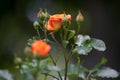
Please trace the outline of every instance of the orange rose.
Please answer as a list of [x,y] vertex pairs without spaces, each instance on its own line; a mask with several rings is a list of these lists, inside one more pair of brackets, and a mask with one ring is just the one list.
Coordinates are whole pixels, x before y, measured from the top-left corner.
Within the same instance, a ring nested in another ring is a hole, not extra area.
[[31,44],[32,52],[34,54],[38,54],[43,57],[45,57],[47,55],[51,48],[51,46],[44,41],[42,40],[38,40],[36,41]]
[[[58,14],[50,16],[49,20],[46,22],[45,26],[47,30],[52,31],[59,30],[57,29],[61,28],[62,24],[62,20],[65,14]],[[66,15],[67,20],[70,21],[71,19],[71,15]]]

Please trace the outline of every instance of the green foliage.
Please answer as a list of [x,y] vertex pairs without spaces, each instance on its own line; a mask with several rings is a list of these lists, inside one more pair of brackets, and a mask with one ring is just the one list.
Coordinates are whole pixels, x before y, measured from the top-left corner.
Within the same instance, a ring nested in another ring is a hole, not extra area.
[[77,51],[78,54],[83,55],[87,55],[92,49],[92,47],[88,45],[84,45],[86,46],[75,46],[77,47],[73,50],[76,51]]
[[70,64],[68,67],[68,74],[66,74],[70,77],[77,77],[78,75],[79,70],[78,65],[74,64]]
[[0,80],[14,80],[12,74],[7,70],[0,70]]
[[86,67],[81,66],[80,73],[79,71],[79,76],[77,76],[84,80],[90,80],[88,79],[93,80],[94,80],[94,79],[99,77],[104,78],[115,78],[119,76],[119,73],[114,69],[107,67],[102,66],[105,64],[106,64],[107,60],[106,58],[102,58],[100,62],[93,67],[94,68],[90,70],[85,68]]
[[[115,78],[119,76],[119,73],[115,70],[108,67],[103,67],[104,64],[106,64],[107,60],[106,58],[102,58],[100,62],[93,67],[94,68],[90,70],[86,68],[81,65],[80,66],[77,64],[69,64],[68,67],[68,73],[67,74],[68,78],[76,78],[76,77],[81,79],[84,80],[94,80],[95,79],[96,80],[97,77],[106,78]],[[65,72],[64,68],[62,71],[61,69],[61,75],[64,75],[65,74],[64,70]]]
[[94,66],[92,71],[95,72],[95,71],[99,70],[99,68],[103,65],[107,63],[107,59],[103,57],[99,63],[98,63]]
[[69,40],[74,37],[75,33],[75,31],[73,30],[69,30],[68,36],[68,40]]
[[119,76],[119,73],[114,69],[107,67],[102,67],[102,68],[98,70],[97,75],[98,77],[107,78],[115,78]]
[[82,70],[81,70],[78,75],[78,77],[84,80],[85,80],[86,76],[85,72]]
[[34,79],[31,73],[29,72],[25,72],[27,73],[23,73],[23,80],[34,80]]
[[49,73],[50,72],[49,65],[51,63],[51,59],[49,58],[41,60],[39,64],[40,72],[41,73]]
[[91,53],[91,51],[93,48],[99,51],[105,51],[106,49],[105,43],[101,40],[100,39],[90,38],[90,36],[86,35],[78,35],[76,39],[76,42],[75,42],[77,46],[75,48],[73,51],[78,53],[80,55],[87,55],[90,51]]
[[93,48],[99,51],[105,51],[106,49],[106,47],[104,41],[103,41],[99,39],[92,38],[92,40],[91,44]]

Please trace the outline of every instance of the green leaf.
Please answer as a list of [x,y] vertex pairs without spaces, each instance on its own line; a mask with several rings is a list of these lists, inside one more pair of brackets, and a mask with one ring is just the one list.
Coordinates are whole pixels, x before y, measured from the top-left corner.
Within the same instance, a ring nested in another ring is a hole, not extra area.
[[104,67],[100,69],[99,70],[97,73],[98,77],[107,78],[115,78],[119,76],[119,73],[115,70],[108,67]]
[[27,40],[27,45],[30,46],[31,46],[31,42],[32,43],[36,40],[38,40],[38,37],[33,36],[33,37]]
[[108,60],[104,57],[103,57],[100,63],[101,65],[106,64]]
[[49,58],[41,60],[39,64],[40,72],[42,73],[46,73],[50,72],[49,68],[48,67],[52,61],[50,60],[52,59]]
[[80,69],[78,77],[82,79],[83,80],[85,80],[87,75],[89,72],[90,71],[86,68],[82,66],[80,66]]
[[92,38],[92,40],[91,44],[93,47],[95,49],[99,51],[105,51],[106,49],[106,47],[104,41],[103,41],[99,39]]
[[75,33],[75,31],[73,30],[69,30],[68,39],[69,40],[74,37]]
[[77,46],[82,46],[84,43],[85,42],[88,40],[90,40],[90,36],[86,35],[78,35],[76,39],[76,40],[75,44],[77,44]]
[[91,42],[91,38],[87,35],[82,36],[84,35],[79,35],[78,34],[77,39],[75,43],[77,45],[73,51],[74,52],[76,52],[80,55],[87,55],[92,49]]
[[23,73],[23,80],[34,80],[34,79],[31,73],[29,72],[25,72],[27,73]]
[[90,70],[82,66],[80,66],[80,71],[82,71],[86,73],[90,72],[88,71]]
[[50,65],[48,65],[48,69],[51,71],[60,71],[60,68],[56,66]]
[[62,76],[66,75],[65,74],[65,69],[62,69],[59,71]]
[[13,77],[11,73],[10,74],[8,70],[0,70],[0,80],[13,80]]
[[74,64],[70,64],[68,67],[68,74],[66,74],[70,77],[74,77],[78,76],[78,71],[79,73],[78,69],[78,65]]
[[49,58],[41,60],[39,66],[41,69],[47,67],[48,64],[52,62],[53,61]]
[[99,70],[99,68],[103,65],[107,63],[107,59],[104,57],[103,57],[100,62],[95,65],[92,71],[94,71],[94,72]]
[[82,70],[80,71],[78,76],[82,79],[85,80],[86,76],[85,72]]
[[75,47],[74,52],[76,52],[80,55],[87,55],[92,49],[91,45],[86,45],[82,46],[76,46],[76,49]]
[[66,46],[69,42],[70,41],[62,40],[63,46]]

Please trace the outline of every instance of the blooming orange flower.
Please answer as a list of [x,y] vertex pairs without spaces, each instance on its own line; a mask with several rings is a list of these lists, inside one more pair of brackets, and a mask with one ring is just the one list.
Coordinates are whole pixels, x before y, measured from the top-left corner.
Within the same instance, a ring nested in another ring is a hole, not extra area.
[[38,54],[43,57],[45,57],[47,55],[51,48],[51,46],[44,41],[42,40],[38,40],[36,41],[31,44],[32,52],[34,54]]
[[[50,16],[49,20],[46,22],[45,26],[47,30],[52,31],[59,30],[57,29],[61,28],[62,24],[62,20],[65,14],[56,14],[51,16]],[[71,15],[66,15],[67,20],[70,21],[71,19]]]

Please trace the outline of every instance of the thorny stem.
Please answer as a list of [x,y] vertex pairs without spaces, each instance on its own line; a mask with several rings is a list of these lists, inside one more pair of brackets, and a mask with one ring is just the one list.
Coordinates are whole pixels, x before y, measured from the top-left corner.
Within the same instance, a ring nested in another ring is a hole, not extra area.
[[70,54],[67,59],[66,54],[64,54],[65,58],[65,76],[64,80],[68,79],[67,78],[68,66],[68,62],[69,64],[70,58],[71,58],[73,54],[71,52],[70,50],[69,54]]
[[[56,39],[54,35],[52,33],[51,35],[52,37],[57,44],[58,42],[58,44],[61,48],[62,49],[64,50],[64,54],[65,64],[65,75],[64,80],[68,79],[67,78],[67,76],[68,64],[69,60],[68,62],[66,55],[66,49],[65,51],[66,47],[65,45],[64,48],[62,47]],[[61,79],[62,80],[62,76]],[[65,36],[66,36],[66,35],[65,34]]]
[[44,31],[43,27],[41,25],[39,26],[42,31]]
[[43,23],[44,27],[43,25],[44,28],[44,32],[45,38],[47,41],[47,30],[46,30],[44,22]]
[[74,47],[74,45],[72,45],[72,47],[69,52],[69,55],[67,60],[69,63],[69,61],[73,55],[75,53],[72,53],[72,51]]
[[46,29],[44,30],[45,38],[47,41],[47,33]]
[[63,26],[65,31],[64,34],[64,40],[67,40],[67,36],[70,24],[70,21],[68,25],[69,26]]
[[44,80],[47,80],[47,75],[45,73],[45,77]]
[[[65,69],[64,80],[68,79],[67,78],[68,65],[68,62],[66,54],[67,54],[66,49],[65,51],[66,47],[66,44],[63,42],[62,43],[62,44],[64,48],[64,55],[65,65]],[[64,33],[63,31],[64,35],[63,36],[62,31],[60,35],[62,41],[64,40],[65,42],[67,37],[67,33],[66,28],[67,30],[66,26],[62,26],[64,27]],[[64,46],[64,44],[65,44],[65,45]]]
[[37,66],[36,67],[37,69],[33,75],[34,79],[37,80],[38,76],[39,66],[39,60],[37,58]]
[[[56,63],[50,53],[49,55],[54,65],[56,66]],[[57,71],[58,74],[60,78],[60,80],[62,80],[62,77],[59,71]]]
[[52,77],[58,80],[60,79],[50,74],[45,73],[45,75],[47,75]]
[[63,40],[62,31],[61,29],[60,31],[60,36],[61,42]]
[[37,80],[38,74],[36,71],[33,75],[34,79]]
[[[66,40],[67,35],[67,31],[65,31],[64,34],[64,40]],[[67,30],[67,29],[66,28],[66,30]]]
[[71,54],[69,55],[67,60],[69,63],[70,58],[72,57],[73,53],[70,52],[72,51],[68,52]]
[[36,30],[37,32],[39,40],[40,38],[41,40],[40,34],[38,29]]
[[80,22],[77,22],[78,26],[77,31],[77,35],[79,33],[80,27]]
[[89,80],[89,78],[93,72],[94,71],[90,71],[87,76],[85,80]]
[[65,75],[64,80],[68,79],[67,78],[67,74],[68,68],[68,62],[66,57],[66,53],[64,53],[65,63]]
[[[67,53],[65,49],[66,49],[66,46],[64,46],[62,47],[56,39],[53,33],[51,33],[51,36],[53,39],[61,48],[62,49],[64,50],[64,54],[65,64],[65,73],[64,77],[65,75],[64,80],[68,79],[67,78],[68,65],[69,60],[67,60],[67,58],[66,53]],[[67,32],[65,32],[64,39],[65,40],[66,40]],[[51,58],[53,61],[54,65],[56,65],[56,64],[52,58]],[[62,39],[62,34],[61,37]],[[59,73],[58,74],[61,76]],[[50,57],[52,57],[51,55]],[[62,80],[62,76],[61,79]],[[63,43],[62,42],[62,44],[63,44]],[[63,49],[63,47],[64,47],[64,48]]]
[[65,76],[64,80],[68,79],[67,78],[68,66],[68,64],[71,58],[74,53],[72,53],[73,45],[71,49],[69,52],[70,55],[67,57],[66,58],[66,54],[64,54],[65,58]]
[[52,38],[53,38],[53,39],[61,49],[61,50],[65,50],[64,49],[61,45],[56,39],[53,33],[50,33]]
[[77,57],[78,61],[78,74],[80,71],[80,57]]
[[49,55],[54,65],[56,66],[56,64],[52,56],[51,55],[50,53]]
[[58,41],[56,39],[53,33],[50,33],[51,36],[55,42],[59,45],[60,45]]
[[[67,78],[68,66],[69,61],[72,55],[72,54],[67,58],[66,54],[67,56],[67,52],[64,53],[65,63],[65,71],[64,80],[68,79]],[[64,36],[63,36],[65,41],[67,41],[67,34],[68,34],[67,30],[69,27],[64,26],[65,30],[64,28],[65,33],[64,31]],[[64,48],[66,49],[67,45],[66,44],[66,42]],[[63,42],[63,44],[64,44],[64,43]],[[67,50],[65,50],[65,51],[66,51]],[[71,54],[71,51],[70,52]]]

